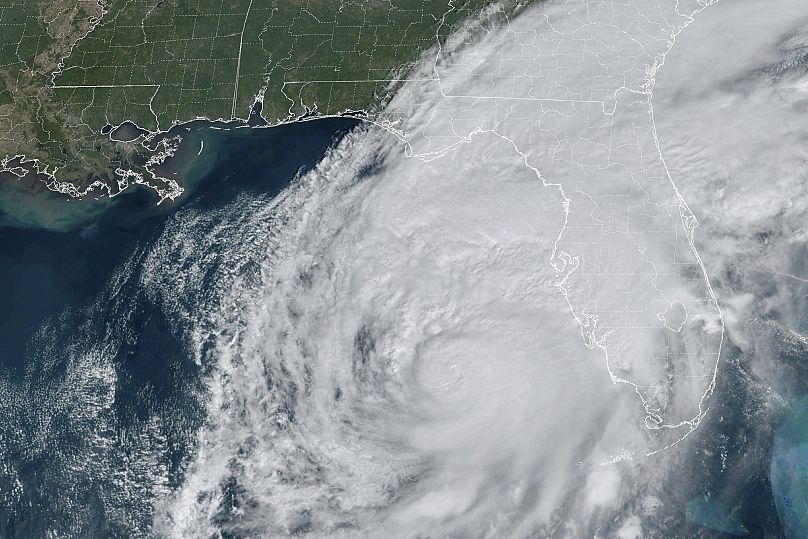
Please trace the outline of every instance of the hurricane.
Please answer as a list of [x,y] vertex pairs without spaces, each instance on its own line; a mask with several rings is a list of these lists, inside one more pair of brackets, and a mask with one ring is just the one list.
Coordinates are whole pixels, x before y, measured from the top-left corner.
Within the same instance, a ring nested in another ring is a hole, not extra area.
[[[788,472],[799,421],[774,435],[774,416],[786,409],[773,373],[805,347],[799,300],[789,296],[805,287],[798,255],[804,247],[803,148],[767,142],[763,127],[777,123],[781,136],[804,140],[805,130],[792,114],[804,104],[804,33],[794,22],[807,13],[797,2],[732,46],[756,51],[714,70],[702,44],[726,21],[750,21],[753,3],[739,1],[723,12],[711,3],[685,2],[662,14],[648,8],[642,29],[612,14],[591,14],[584,2],[545,2],[517,13],[496,6],[427,52],[374,117],[340,134],[313,166],[301,169],[279,192],[243,191],[212,207],[188,203],[169,214],[163,227],[143,237],[90,304],[44,322],[30,348],[40,363],[26,370],[20,384],[2,382],[3,408],[17,422],[0,428],[2,440],[19,440],[26,458],[4,455],[0,477],[13,505],[28,499],[29,484],[18,481],[26,464],[48,458],[60,471],[57,480],[75,485],[39,498],[66,536],[81,535],[95,518],[83,500],[91,498],[118,535],[148,537],[617,537],[674,537],[682,529],[743,535],[759,506],[789,519],[783,500],[799,483]],[[759,493],[774,488],[778,499],[737,501],[748,480]],[[603,46],[573,59],[567,53],[583,36]],[[134,356],[153,358],[152,371],[119,367]],[[779,191],[758,201],[774,162]],[[758,476],[771,465],[773,484]]]
[[[154,530],[167,536],[273,536],[292,535],[377,537],[462,536],[476,537],[575,536],[606,530],[632,537],[641,516],[654,511],[660,500],[635,484],[641,473],[651,486],[668,472],[632,459],[670,444],[647,427],[648,402],[634,384],[616,383],[603,348],[590,345],[561,282],[558,238],[570,223],[569,202],[562,185],[545,180],[519,146],[517,136],[484,129],[453,143],[435,143],[437,130],[448,129],[457,112],[434,106],[434,89],[419,82],[404,87],[388,108],[389,124],[359,126],[340,141],[313,170],[299,176],[275,198],[245,197],[216,212],[179,211],[145,258],[142,285],[175,320],[190,320],[186,342],[199,365],[209,370],[204,397],[206,417],[180,485],[155,505]],[[444,52],[446,71],[467,66],[466,56],[480,53],[457,39]],[[506,51],[515,44],[503,38],[521,28],[493,13],[497,33],[484,44]],[[430,117],[433,132],[424,135],[401,131]],[[631,509],[615,522],[611,511],[626,504]],[[689,405],[698,415],[699,393]],[[461,75],[448,78],[463,88]],[[466,84],[476,88],[473,70]],[[479,29],[470,28],[466,36],[479,36]]]
[[[312,172],[300,178],[277,199],[240,201],[216,216],[179,215],[165,243],[157,243],[143,281],[154,288],[164,275],[196,275],[212,244],[224,247],[230,285],[214,287],[215,317],[203,317],[191,340],[202,363],[213,361],[208,409],[210,425],[204,429],[186,481],[162,508],[157,521],[191,535],[207,535],[218,529],[285,534],[313,531],[346,535],[396,529],[427,533],[442,522],[448,533],[517,533],[547,522],[562,500],[575,495],[571,479],[580,476],[613,487],[614,474],[598,469],[602,436],[627,398],[613,390],[596,352],[569,344],[581,341],[548,265],[554,234],[563,218],[554,193],[544,188],[529,170],[512,167],[513,149],[495,138],[481,138],[466,149],[485,159],[486,168],[468,162],[465,150],[446,157],[440,168],[416,159],[401,158],[400,142],[372,126],[351,132]],[[189,292],[170,281],[158,287],[167,305],[179,305]],[[613,495],[604,490],[584,497],[594,507]],[[223,221],[208,232],[203,220]]]

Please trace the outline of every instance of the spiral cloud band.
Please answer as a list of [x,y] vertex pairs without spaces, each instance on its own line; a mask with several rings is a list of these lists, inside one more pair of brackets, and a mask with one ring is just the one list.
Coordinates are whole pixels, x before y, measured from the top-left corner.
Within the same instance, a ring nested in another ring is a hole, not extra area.
[[[647,465],[633,460],[672,446],[695,430],[709,406],[723,333],[722,317],[693,241],[695,219],[676,188],[660,154],[651,104],[655,76],[676,36],[704,6],[673,4],[662,14],[656,1],[593,11],[591,3],[558,2],[539,5],[513,18],[498,9],[450,40],[401,87],[378,121],[351,133],[317,166],[273,200],[243,200],[216,217],[215,231],[200,238],[195,231],[214,217],[182,212],[153,252],[145,283],[155,288],[180,263],[185,282],[161,289],[170,304],[179,303],[182,287],[198,286],[207,244],[225,245],[228,270],[211,291],[214,316],[205,318],[193,332],[200,363],[215,357],[209,390],[208,421],[184,484],[158,505],[156,523],[167,533],[201,536],[218,532],[363,536],[509,536],[589,534],[601,528],[632,538],[658,500],[627,479]],[[632,509],[616,520],[609,511],[630,502]],[[648,482],[660,478],[650,469],[643,471]]]
[[546,0],[525,8],[494,6],[423,56],[411,73],[395,77],[392,98],[364,122],[342,119],[261,131],[189,131],[182,144],[214,162],[218,140],[263,145],[277,134],[304,157],[269,160],[274,166],[250,179],[261,159],[231,174],[228,157],[183,204],[137,221],[137,239],[124,223],[123,240],[91,287],[37,326],[18,371],[0,373],[0,499],[3,518],[24,536],[81,537],[102,534],[125,537],[660,538],[723,534],[803,537],[807,526],[796,506],[807,496],[802,461],[808,393],[806,298],[808,87],[808,4],[803,0],[630,0]]

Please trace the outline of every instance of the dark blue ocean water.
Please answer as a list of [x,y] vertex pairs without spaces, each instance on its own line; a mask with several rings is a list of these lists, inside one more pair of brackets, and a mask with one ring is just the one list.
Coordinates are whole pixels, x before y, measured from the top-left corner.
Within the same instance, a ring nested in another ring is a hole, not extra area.
[[[351,119],[325,119],[267,129],[213,129],[199,125],[184,134],[183,146],[165,171],[182,177],[189,190],[177,203],[160,205],[146,189],[119,196],[94,223],[66,233],[9,226],[0,227],[0,523],[0,537],[46,537],[50,531],[65,537],[148,537],[152,502],[182,481],[183,465],[194,449],[195,435],[205,419],[203,401],[206,363],[199,364],[189,355],[175,320],[170,319],[142,284],[144,257],[178,211],[191,208],[209,216],[246,194],[275,195],[300,173],[314,166],[331,146],[359,122]],[[691,453],[682,457],[682,472],[670,480],[661,530],[677,529],[680,537],[780,537],[784,531],[777,517],[794,520],[785,527],[804,534],[804,513],[793,512],[793,502],[805,503],[806,480],[806,406],[796,407],[784,420],[769,417],[753,388],[746,391],[747,375],[737,363],[723,367],[713,408]],[[808,380],[802,357],[781,358],[801,367],[794,379]]]
[[58,314],[68,307],[94,299],[109,278],[110,274],[135,247],[148,241],[161,231],[168,216],[186,203],[203,208],[223,206],[244,191],[277,193],[299,172],[313,166],[333,143],[348,130],[357,124],[356,120],[331,118],[264,129],[211,130],[202,128],[186,137],[185,145],[195,153],[200,141],[205,141],[204,164],[192,166],[204,169],[204,177],[191,179],[193,185],[178,204],[156,205],[157,200],[150,191],[142,189],[123,195],[93,226],[71,232],[55,232],[28,228],[0,227],[0,282],[6,292],[0,296],[0,359],[4,368],[18,368],[26,363],[24,347],[41,321]]
[[[188,193],[177,203],[160,205],[146,188],[121,195],[94,224],[67,233],[7,226],[0,228],[0,409],[0,537],[44,537],[50,528],[68,536],[97,537],[128,537],[144,531],[146,507],[156,493],[148,484],[152,466],[165,470],[165,489],[180,479],[180,467],[202,418],[201,405],[192,395],[203,374],[186,354],[174,328],[143,290],[137,275],[120,271],[122,266],[146,251],[178,208],[192,206],[203,211],[222,207],[246,192],[277,194],[297,174],[317,164],[328,148],[359,122],[348,118],[310,121],[266,129],[213,129],[200,127],[184,135],[183,147],[171,166],[187,177]],[[143,465],[151,446],[160,446],[160,462]],[[96,354],[114,357],[111,363],[95,361]]]

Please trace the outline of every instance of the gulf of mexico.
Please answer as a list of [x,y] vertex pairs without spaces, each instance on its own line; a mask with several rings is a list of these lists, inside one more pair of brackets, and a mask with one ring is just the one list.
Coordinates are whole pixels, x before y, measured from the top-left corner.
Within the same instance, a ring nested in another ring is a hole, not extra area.
[[214,129],[200,125],[184,133],[182,146],[175,159],[165,165],[188,185],[187,194],[174,204],[159,205],[146,189],[122,195],[89,226],[69,232],[55,232],[28,227],[4,226],[0,229],[0,311],[0,405],[4,419],[0,432],[0,535],[7,537],[44,536],[51,532],[69,536],[135,536],[147,533],[151,503],[160,490],[169,489],[181,479],[183,460],[194,443],[194,433],[204,419],[198,391],[204,373],[183,347],[176,323],[155,307],[138,274],[138,262],[178,209],[191,207],[201,212],[214,211],[246,193],[275,195],[299,173],[315,165],[330,146],[358,123],[357,119],[320,119],[264,129]]

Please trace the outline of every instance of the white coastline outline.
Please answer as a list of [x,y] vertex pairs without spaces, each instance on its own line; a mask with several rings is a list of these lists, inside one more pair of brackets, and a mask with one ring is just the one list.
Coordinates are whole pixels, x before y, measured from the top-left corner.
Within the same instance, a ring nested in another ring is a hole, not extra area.
[[[611,109],[605,101],[485,96],[468,96],[445,94],[437,67],[443,48],[440,37],[440,31],[449,13],[457,8],[449,0],[450,9],[444,13],[435,34],[437,51],[434,58],[433,69],[437,79],[423,79],[393,78],[376,80],[391,83],[391,90],[397,83],[437,81],[440,86],[441,94],[446,99],[472,97],[476,99],[515,100],[601,104],[605,115],[614,116],[618,92],[626,92],[646,96],[651,128],[658,156],[679,202],[680,216],[689,244],[703,275],[706,286],[721,323],[721,334],[711,380],[698,403],[698,415],[674,424],[645,425],[651,430],[672,429],[688,426],[687,432],[671,443],[643,455],[649,457],[675,446],[695,431],[709,410],[709,400],[715,389],[725,334],[725,320],[704,263],[695,247],[694,232],[699,224],[672,178],[660,146],[654,117],[653,92],[658,70],[662,67],[680,32],[690,25],[705,8],[718,4],[719,0],[697,0],[699,8],[689,13],[680,13],[680,2],[676,0],[674,11],[686,21],[671,32],[667,48],[655,58],[655,63],[647,67],[646,87],[642,91],[621,87],[614,91]],[[460,140],[438,151],[425,154],[415,154],[406,134],[387,120],[375,121],[367,109],[345,110],[330,114],[321,114],[316,103],[308,104],[304,113],[296,114],[291,111],[298,102],[285,93],[286,85],[311,84],[319,81],[283,81],[282,92],[291,102],[286,118],[280,118],[262,125],[247,125],[254,105],[264,102],[265,85],[259,90],[245,118],[236,116],[236,93],[231,119],[198,116],[188,120],[174,121],[166,130],[161,130],[158,122],[156,131],[142,128],[130,120],[125,120],[148,133],[141,142],[144,146],[174,129],[200,120],[212,123],[240,123],[227,129],[260,129],[322,119],[351,117],[366,123],[378,126],[393,135],[405,145],[405,155],[428,161],[439,158],[460,144],[466,143],[478,134],[491,134],[509,142],[545,187],[555,187],[560,191],[565,217],[564,225],[556,239],[549,262],[559,279],[556,285],[564,296],[572,315],[582,328],[595,329],[597,318],[587,314],[584,320],[576,313],[564,288],[564,283],[577,268],[578,259],[559,249],[559,243],[567,227],[571,200],[567,197],[561,184],[548,182],[538,169],[527,163],[527,154],[519,150],[516,142],[492,129],[476,129]],[[174,179],[157,176],[152,170],[147,168],[153,179],[169,183],[170,189],[162,190],[151,184],[139,172],[117,168],[114,172],[120,176],[126,187],[113,193],[105,182],[97,180],[81,192],[69,182],[61,182],[55,179],[56,167],[50,172],[48,164],[41,168],[39,159],[28,159],[22,154],[0,161],[0,172],[12,172],[3,168],[11,159],[22,158],[25,163],[33,163],[38,173],[48,177],[47,188],[80,199],[100,188],[111,198],[125,191],[129,184],[140,184],[155,190],[160,197],[159,204],[169,199],[173,201],[183,193],[183,189]],[[609,366],[609,352],[601,340],[585,340],[586,346],[598,348],[604,353],[612,382],[632,385],[642,401],[647,404],[637,384],[615,375]],[[147,164],[161,164],[177,149],[166,146],[162,151],[150,158]],[[636,457],[625,454],[600,464],[605,465]],[[499,6],[495,4],[483,11],[483,15],[496,11]],[[52,88],[70,88],[54,84],[57,73],[52,76]],[[182,137],[177,136],[162,140],[169,140],[179,142]],[[160,85],[142,85],[156,88],[155,96],[160,89]],[[384,97],[390,100],[392,94]]]

